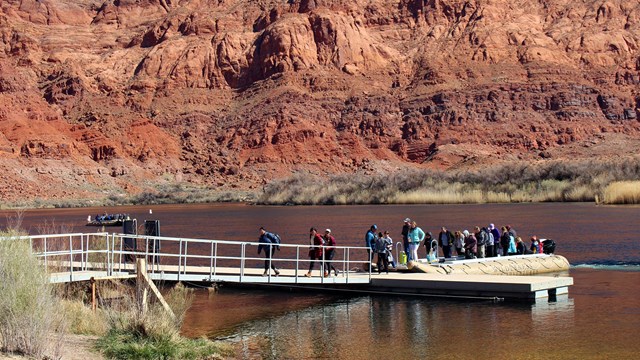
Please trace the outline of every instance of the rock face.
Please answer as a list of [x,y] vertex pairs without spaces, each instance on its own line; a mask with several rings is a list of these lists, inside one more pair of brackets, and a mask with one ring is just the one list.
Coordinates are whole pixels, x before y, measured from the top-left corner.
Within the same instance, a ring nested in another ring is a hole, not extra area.
[[0,189],[3,201],[12,202],[36,198],[98,198],[121,193],[135,193],[161,183],[186,182],[225,188],[251,188],[292,173],[331,174],[379,169],[390,171],[407,166],[444,169],[483,166],[499,161],[589,158],[636,154],[640,148],[640,3],[635,1],[553,0],[289,0],[4,0],[0,5]]

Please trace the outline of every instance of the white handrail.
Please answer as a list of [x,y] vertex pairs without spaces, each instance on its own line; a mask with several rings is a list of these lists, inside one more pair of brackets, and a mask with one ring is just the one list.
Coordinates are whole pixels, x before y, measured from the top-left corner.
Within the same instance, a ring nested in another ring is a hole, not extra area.
[[[279,244],[281,251],[280,256],[276,256],[277,252],[270,252],[271,256],[264,257],[248,256],[249,247],[265,246],[261,242],[178,238],[128,234],[111,234],[106,233],[76,233],[27,236],[21,237],[29,240],[32,245],[32,253],[43,260],[45,266],[56,265],[68,268],[70,280],[74,280],[74,271],[94,269],[104,267],[108,275],[113,275],[116,268],[121,272],[131,270],[131,265],[125,265],[129,256],[153,256],[152,263],[157,264],[160,270],[160,259],[177,259],[177,278],[188,275],[189,270],[187,266],[188,258],[198,264],[207,259],[209,279],[217,275],[220,261],[239,261],[239,281],[243,282],[247,275],[248,265],[260,261],[268,261],[269,269],[269,282],[271,282],[271,266],[275,263],[285,264],[290,263],[294,265],[295,283],[299,283],[298,278],[300,265],[314,261],[302,256],[308,248],[309,244]],[[337,253],[342,253],[342,259],[332,259],[331,263],[342,263],[342,273],[348,284],[352,264],[369,260],[367,272],[371,281],[371,254],[364,256],[368,247],[360,246],[331,246]],[[124,237],[144,244],[145,249],[123,249]],[[318,246],[323,249],[320,260],[321,283],[325,283],[324,274],[327,260],[324,246]],[[90,254],[104,254],[107,260],[100,260],[100,264],[90,262]],[[178,252],[168,252],[167,248],[176,248],[171,246],[160,246],[160,242],[177,244]],[[352,251],[360,253],[362,257],[358,256],[361,260],[351,260]],[[233,255],[233,247],[240,247],[240,256]],[[38,249],[38,240],[42,240],[44,248]],[[54,260],[67,258],[68,266],[62,261]],[[188,250],[190,243],[194,250],[190,254]],[[79,266],[73,261],[80,258]],[[226,246],[222,252],[220,246]],[[156,271],[152,264],[152,272]],[[95,238],[99,241],[90,241]],[[153,248],[149,248],[152,242]]]

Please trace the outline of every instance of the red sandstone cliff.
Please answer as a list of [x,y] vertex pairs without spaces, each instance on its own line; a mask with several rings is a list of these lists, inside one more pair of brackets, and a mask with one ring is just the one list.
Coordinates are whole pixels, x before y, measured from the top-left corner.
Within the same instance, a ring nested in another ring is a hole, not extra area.
[[121,193],[134,193],[161,183],[184,182],[215,186],[249,188],[298,171],[338,173],[379,168],[390,170],[407,166],[461,168],[517,159],[536,160],[636,154],[640,148],[640,1],[522,0],[108,0],[3,0],[0,6],[0,190],[3,203],[36,198],[98,198]]

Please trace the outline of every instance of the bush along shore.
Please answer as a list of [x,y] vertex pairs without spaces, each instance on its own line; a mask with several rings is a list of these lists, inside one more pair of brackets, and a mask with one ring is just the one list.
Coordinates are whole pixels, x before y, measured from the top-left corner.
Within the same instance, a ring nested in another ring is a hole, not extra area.
[[59,358],[65,351],[65,338],[70,334],[94,335],[98,337],[93,347],[95,353],[87,354],[87,358],[98,358],[100,353],[104,358],[125,359],[213,359],[232,355],[232,346],[204,339],[188,339],[179,335],[184,316],[191,303],[193,292],[179,284],[167,291],[164,297],[173,314],[169,314],[158,302],[150,302],[146,311],[139,311],[134,289],[126,283],[111,281],[98,283],[97,309],[93,310],[89,304],[91,297],[87,296],[89,283],[76,283],[64,285],[53,285],[49,283],[49,276],[39,260],[32,256],[29,241],[19,237],[17,232],[9,230],[0,233],[0,313],[0,353],[18,355],[36,359]]
[[486,167],[476,171],[438,171],[413,169],[368,175],[349,175],[329,176],[324,178],[298,175],[268,184],[257,202],[261,204],[321,205],[344,204],[428,204],[499,203],[538,202],[592,202],[610,204],[640,203],[640,158],[631,158],[626,160],[607,162],[586,161],[580,162],[548,162],[537,164],[517,163]]

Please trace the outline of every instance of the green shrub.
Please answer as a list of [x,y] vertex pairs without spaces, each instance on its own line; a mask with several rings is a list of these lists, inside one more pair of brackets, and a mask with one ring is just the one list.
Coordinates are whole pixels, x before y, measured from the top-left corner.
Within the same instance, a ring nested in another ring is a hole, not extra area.
[[152,337],[137,333],[123,330],[111,329],[108,334],[97,341],[97,348],[107,357],[117,359],[216,359],[230,354],[231,348],[227,345],[213,342],[206,339],[188,339],[179,337],[169,336]]
[[230,347],[203,339],[189,339],[181,337],[179,333],[186,312],[190,306],[193,298],[192,290],[178,284],[163,296],[174,312],[175,317],[170,316],[160,304],[156,302],[151,303],[146,314],[142,314],[138,311],[132,294],[123,297],[124,304],[120,304],[119,309],[111,309],[106,312],[109,325],[109,330],[106,335],[99,339],[95,347],[107,357],[121,359],[205,359],[216,358],[220,355],[229,353]]

